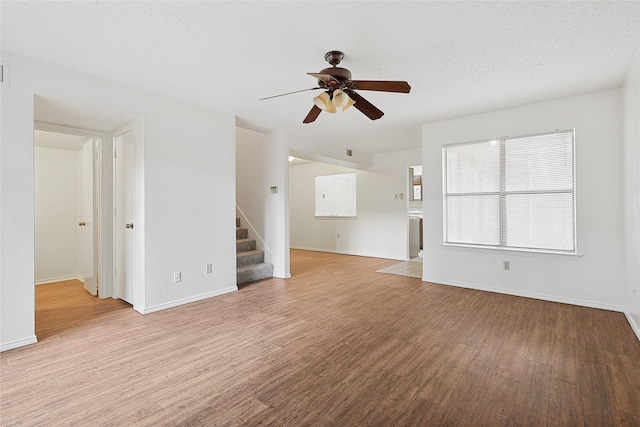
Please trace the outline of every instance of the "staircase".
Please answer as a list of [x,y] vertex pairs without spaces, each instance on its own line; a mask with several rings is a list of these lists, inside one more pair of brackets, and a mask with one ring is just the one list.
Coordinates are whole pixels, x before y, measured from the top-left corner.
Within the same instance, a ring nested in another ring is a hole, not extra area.
[[264,262],[264,251],[256,250],[256,240],[248,238],[248,229],[240,226],[240,218],[236,218],[236,248],[237,270],[237,285],[267,278],[273,277],[273,265]]

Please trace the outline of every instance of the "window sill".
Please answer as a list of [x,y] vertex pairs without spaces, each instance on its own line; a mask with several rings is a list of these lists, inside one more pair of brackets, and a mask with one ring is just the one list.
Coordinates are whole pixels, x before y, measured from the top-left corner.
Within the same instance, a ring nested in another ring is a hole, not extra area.
[[506,248],[486,247],[471,245],[458,244],[442,243],[441,246],[447,250],[459,250],[473,252],[477,252],[490,253],[504,255],[508,254],[518,256],[535,257],[556,259],[579,260],[583,255],[579,253],[566,253],[536,250],[530,250],[514,248]]

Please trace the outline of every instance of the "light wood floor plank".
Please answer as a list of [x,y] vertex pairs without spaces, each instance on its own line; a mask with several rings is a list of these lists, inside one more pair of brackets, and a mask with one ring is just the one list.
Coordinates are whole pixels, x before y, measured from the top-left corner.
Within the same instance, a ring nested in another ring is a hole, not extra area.
[[427,283],[415,278],[375,272],[398,261],[304,251],[291,251],[292,279],[269,279],[240,287],[240,291],[143,316],[122,301],[98,299],[88,294],[77,281],[36,286],[36,344],[0,354],[0,425],[232,426],[237,425],[343,426],[536,425],[640,425],[640,344],[622,314],[606,311]]

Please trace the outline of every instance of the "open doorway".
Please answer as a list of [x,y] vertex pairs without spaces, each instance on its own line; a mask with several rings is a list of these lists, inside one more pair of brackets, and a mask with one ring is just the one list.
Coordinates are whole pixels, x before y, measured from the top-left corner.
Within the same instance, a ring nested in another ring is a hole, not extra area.
[[358,231],[357,180],[357,170],[352,168],[315,160],[309,160],[298,153],[289,157],[289,214],[290,248],[310,251],[352,254],[358,251],[356,236]]
[[35,245],[34,274],[36,286],[36,334],[40,340],[59,332],[88,314],[95,315],[94,310],[82,311],[80,301],[84,298],[91,300],[97,298],[100,292],[100,270],[98,261],[100,254],[99,236],[100,164],[98,155],[102,141],[99,133],[57,127],[55,131],[47,130],[50,126],[36,124],[34,134],[35,230]]
[[[133,307],[120,300],[114,291],[114,184],[113,175],[114,163],[113,150],[115,133],[125,125],[142,120],[133,115],[34,95],[35,222],[34,227],[35,240],[36,336],[40,340],[66,329],[76,327],[89,320],[94,320],[110,310]],[[139,129],[135,123],[132,128]]]
[[407,208],[405,212],[407,224],[407,250],[408,260],[376,271],[379,272],[422,279],[423,263],[423,202],[422,179],[422,165],[416,165],[407,167],[407,178],[406,185],[408,197],[407,198]]
[[93,135],[56,132],[36,128],[34,133],[35,183],[35,278],[36,284],[43,284],[74,280],[80,281],[89,293],[97,296],[99,291],[99,267],[98,262],[100,249],[98,244],[99,216],[99,174],[100,166],[97,155],[102,139]]
[[[289,212],[290,248],[321,252],[327,252],[402,261],[408,261],[409,233],[407,166],[398,164],[372,167],[316,156],[290,150],[289,156],[293,157],[289,163]],[[319,206],[324,206],[325,198],[333,203],[333,213],[319,211]],[[349,191],[351,181],[347,177],[351,175],[355,176],[355,191]],[[351,206],[343,202],[355,199],[355,210],[343,209]],[[317,190],[325,188],[326,178],[329,182],[329,192]]]
[[408,167],[408,176],[409,196],[408,205],[409,227],[409,259],[413,261],[422,262],[423,238],[423,216],[422,165],[416,165]]

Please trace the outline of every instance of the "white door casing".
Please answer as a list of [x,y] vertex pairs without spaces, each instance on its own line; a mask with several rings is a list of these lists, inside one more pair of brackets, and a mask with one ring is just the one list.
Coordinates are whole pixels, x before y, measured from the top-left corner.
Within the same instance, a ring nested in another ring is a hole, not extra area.
[[114,276],[115,290],[114,297],[121,299],[133,305],[134,301],[134,293],[135,241],[134,224],[135,211],[134,207],[135,195],[135,128],[128,126],[115,133],[114,142]]
[[94,205],[94,150],[95,144],[94,139],[90,139],[82,148],[82,166],[80,207],[79,208],[79,246],[78,261],[79,271],[84,279],[84,286],[87,291],[93,295],[97,295],[97,289],[94,271],[94,232],[97,226]]

